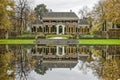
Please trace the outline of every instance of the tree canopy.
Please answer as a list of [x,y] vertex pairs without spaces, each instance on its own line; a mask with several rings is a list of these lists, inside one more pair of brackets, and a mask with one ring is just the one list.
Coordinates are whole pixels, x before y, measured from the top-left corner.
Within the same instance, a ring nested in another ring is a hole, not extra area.
[[14,15],[14,0],[0,0],[0,29],[10,29],[11,25],[10,27],[11,24],[10,17],[13,13]]
[[105,14],[106,12],[105,18],[109,21],[115,24],[120,24],[120,0],[105,0],[103,4],[103,5],[105,9]]
[[29,24],[30,25],[35,19],[35,14],[33,10],[31,9],[30,2],[29,0],[16,0],[16,5],[15,12],[16,10],[15,20],[13,21],[16,21],[17,27],[16,25],[14,26],[18,28],[17,29],[17,31],[21,34],[26,31],[26,30]]
[[41,19],[43,15],[48,12],[48,9],[47,9],[45,4],[40,4],[36,6],[34,10],[35,10],[36,16],[39,17],[39,15]]

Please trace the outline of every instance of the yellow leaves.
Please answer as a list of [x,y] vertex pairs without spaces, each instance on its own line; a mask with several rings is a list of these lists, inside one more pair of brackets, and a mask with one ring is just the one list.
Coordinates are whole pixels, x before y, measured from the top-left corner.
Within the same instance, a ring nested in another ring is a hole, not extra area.
[[102,23],[97,23],[99,24],[96,24],[92,27],[91,32],[94,33],[97,31],[100,31]]
[[[11,66],[12,57],[12,53],[9,52],[2,54],[0,54],[0,79],[3,80],[13,80],[8,77],[10,77],[7,73],[8,69],[11,69],[13,71],[12,65],[13,66],[12,64]],[[11,77],[12,77],[12,76],[11,75]]]
[[93,50],[92,52],[94,56],[101,58],[102,58],[101,53],[99,50]]
[[105,8],[106,15],[105,15],[107,20],[112,22],[116,24],[120,24],[120,21],[117,20],[120,20],[120,0],[105,0],[103,4],[104,4],[104,8]]
[[[11,24],[10,19],[11,14],[13,14],[14,8],[14,2],[11,0],[0,0],[0,29],[10,29]],[[12,8],[11,10],[7,10],[7,8],[8,6]]]
[[8,8],[9,6],[8,11],[9,16],[13,15],[15,12],[14,11],[14,7],[15,3],[14,5],[14,0],[10,0],[8,3],[8,7],[7,5]]
[[8,5],[12,7],[14,7],[15,3],[14,5],[14,0],[9,0]]
[[103,78],[106,80],[117,80],[119,77],[119,72],[120,74],[119,67],[120,66],[118,66],[116,61],[114,60],[107,60],[103,62],[103,69],[104,67],[103,72]]

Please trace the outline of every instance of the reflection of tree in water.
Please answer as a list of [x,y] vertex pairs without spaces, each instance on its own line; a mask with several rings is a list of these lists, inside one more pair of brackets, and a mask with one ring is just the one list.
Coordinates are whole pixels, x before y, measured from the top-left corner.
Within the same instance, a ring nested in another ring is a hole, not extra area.
[[[116,79],[120,78],[120,67],[117,62],[118,61],[114,60],[110,59],[112,60],[107,60],[104,62],[103,63],[102,77],[106,80],[118,80]],[[120,60],[119,61],[120,63]]]
[[15,69],[14,71],[14,66],[12,62],[13,62],[13,58],[12,53],[5,50],[5,46],[0,46],[0,80],[13,80],[15,78],[14,73]]
[[[98,78],[102,78],[104,80],[115,80],[119,79],[120,73],[120,66],[118,66],[117,62],[114,60],[108,60],[104,61],[105,60],[99,62],[99,66],[98,66],[95,64],[94,63],[92,67],[94,71],[95,70],[96,71],[98,76],[100,77]],[[119,59],[119,61],[120,61],[120,60]],[[95,67],[93,67],[93,66],[94,66]],[[95,74],[96,74],[96,73],[95,72]]]
[[42,65],[42,61],[38,61],[35,67],[35,72],[37,72],[39,74],[44,75],[48,69],[48,68]]
[[27,77],[29,73],[30,73],[33,68],[34,64],[33,66],[34,62],[34,60],[32,60],[30,56],[27,54],[26,50],[24,50],[22,46],[19,46],[17,50],[16,48],[17,53],[14,53],[15,59],[16,75],[16,79],[21,80],[27,80]]
[[27,52],[25,47],[24,49],[23,46],[17,46],[19,45],[15,46],[8,46],[7,44],[7,47],[3,45],[2,48],[0,45],[0,80],[15,80],[13,79],[18,80],[27,80],[27,78],[28,74],[32,71],[30,70],[33,70],[33,67],[35,62]]
[[[102,52],[98,54],[99,60],[96,60],[91,63],[90,66],[95,72],[96,75],[96,72],[99,77],[99,79],[108,80],[116,80],[120,78],[120,55],[117,54],[117,50],[114,50],[116,52],[112,53],[107,53],[107,55],[105,56],[100,56],[103,55],[103,52]],[[108,50],[109,49],[108,51],[111,52],[112,50],[110,47],[112,46],[109,46]],[[97,56],[97,53],[96,54]],[[100,54],[102,55],[99,55]]]

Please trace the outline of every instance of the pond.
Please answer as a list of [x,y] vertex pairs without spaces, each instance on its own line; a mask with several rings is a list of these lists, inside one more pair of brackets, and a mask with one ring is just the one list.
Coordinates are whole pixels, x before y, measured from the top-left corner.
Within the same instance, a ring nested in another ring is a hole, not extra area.
[[71,45],[39,45],[35,44],[37,45],[0,45],[0,80],[119,80],[120,78],[120,46],[116,45]]

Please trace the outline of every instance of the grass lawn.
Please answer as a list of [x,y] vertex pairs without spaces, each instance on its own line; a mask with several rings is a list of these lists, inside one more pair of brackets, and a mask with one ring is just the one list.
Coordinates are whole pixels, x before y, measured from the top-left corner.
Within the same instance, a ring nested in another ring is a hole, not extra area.
[[79,44],[89,44],[98,45],[96,44],[101,45],[120,45],[120,39],[79,39]]
[[12,39],[3,39],[5,40],[0,40],[0,44],[34,44],[35,42],[35,40],[33,39],[14,39],[16,40]]
[[[79,40],[79,44],[83,44],[94,45],[120,45],[120,39],[79,39],[78,42]],[[2,39],[4,40],[0,40],[0,44],[35,44],[35,40],[33,39]]]

